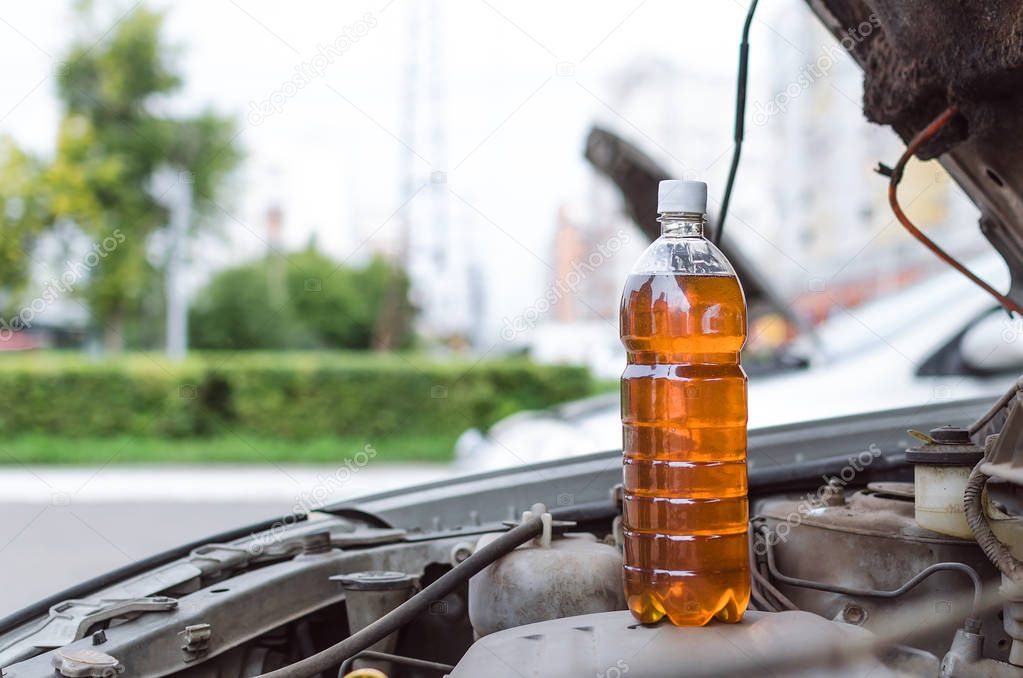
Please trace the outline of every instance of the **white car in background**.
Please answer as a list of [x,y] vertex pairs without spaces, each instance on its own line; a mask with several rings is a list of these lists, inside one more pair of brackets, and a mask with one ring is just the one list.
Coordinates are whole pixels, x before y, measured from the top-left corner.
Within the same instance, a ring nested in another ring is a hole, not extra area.
[[[852,310],[840,310],[817,328],[813,337],[798,340],[794,350],[804,358],[806,366],[749,379],[749,426],[751,430],[840,416],[889,410],[980,396],[997,397],[1016,379],[1023,366],[1023,326],[1011,321],[1005,312],[994,307],[991,298],[956,271],[950,270]],[[507,417],[484,432],[470,428],[456,442],[456,459],[467,470],[488,470],[619,448],[621,444],[619,397],[616,392],[575,401],[541,411],[524,411]],[[970,263],[971,268],[998,289],[1008,288],[1008,272],[1000,257],[995,254]]]

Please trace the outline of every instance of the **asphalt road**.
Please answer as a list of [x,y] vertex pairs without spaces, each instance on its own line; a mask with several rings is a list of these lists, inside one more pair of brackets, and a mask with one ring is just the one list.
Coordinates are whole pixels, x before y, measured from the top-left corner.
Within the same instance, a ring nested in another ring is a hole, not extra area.
[[442,466],[374,466],[354,470],[323,467],[210,467],[188,468],[160,467],[97,468],[25,467],[0,469],[0,570],[4,585],[0,587],[0,618],[30,603],[109,570],[181,544],[263,520],[343,499],[450,476],[451,470]]
[[181,544],[287,512],[287,502],[272,503],[191,503],[180,502],[138,503],[97,503],[62,505],[30,503],[0,504],[0,555],[4,584],[0,589],[0,618],[32,602],[107,571]]

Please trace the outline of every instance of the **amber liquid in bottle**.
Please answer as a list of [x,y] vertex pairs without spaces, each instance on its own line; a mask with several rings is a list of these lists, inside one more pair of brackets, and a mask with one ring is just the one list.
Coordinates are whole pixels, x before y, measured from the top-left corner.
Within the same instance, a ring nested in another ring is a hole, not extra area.
[[621,382],[624,465],[625,591],[632,614],[645,624],[667,617],[674,625],[701,626],[714,619],[726,622],[739,622],[748,604],[750,593],[747,534],[748,522],[746,454],[747,380],[738,360],[746,335],[746,309],[742,289],[736,276],[663,273],[637,273],[628,278],[622,299],[621,336],[629,357]]

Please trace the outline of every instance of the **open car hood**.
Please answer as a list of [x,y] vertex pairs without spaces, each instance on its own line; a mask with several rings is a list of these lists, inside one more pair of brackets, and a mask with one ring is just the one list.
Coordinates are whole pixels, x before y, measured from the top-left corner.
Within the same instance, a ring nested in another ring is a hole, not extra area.
[[[1008,297],[1023,304],[1023,39],[1023,0],[974,0],[954,3],[937,0],[805,0],[812,10],[864,70],[864,114],[870,122],[891,126],[906,143],[952,103],[959,105],[959,114],[919,150],[920,159],[937,158],[981,211],[981,231],[1007,262],[1012,278]],[[612,180],[622,193],[629,217],[653,239],[659,234],[655,212],[657,181],[674,177],[639,149],[606,129],[593,128],[587,141],[586,156],[596,169]],[[739,271],[751,304],[765,303],[805,330],[802,322],[764,276],[736,248],[725,231],[722,247]]]
[[961,112],[917,153],[921,159],[937,158],[981,211],[980,230],[1005,259],[1011,273],[1011,288],[1006,295],[1019,304],[1023,299],[1023,89],[1023,5],[1019,0],[972,0],[968,2],[943,2],[939,0],[806,0],[811,9],[864,70],[864,115],[872,122],[891,126],[906,142],[954,102]]

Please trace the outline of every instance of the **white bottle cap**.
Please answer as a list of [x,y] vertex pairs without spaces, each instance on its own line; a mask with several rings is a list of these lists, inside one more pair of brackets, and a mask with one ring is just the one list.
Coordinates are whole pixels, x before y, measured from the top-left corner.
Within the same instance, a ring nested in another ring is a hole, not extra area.
[[671,180],[659,181],[657,211],[661,213],[670,212],[705,213],[707,202],[707,183],[699,181]]

